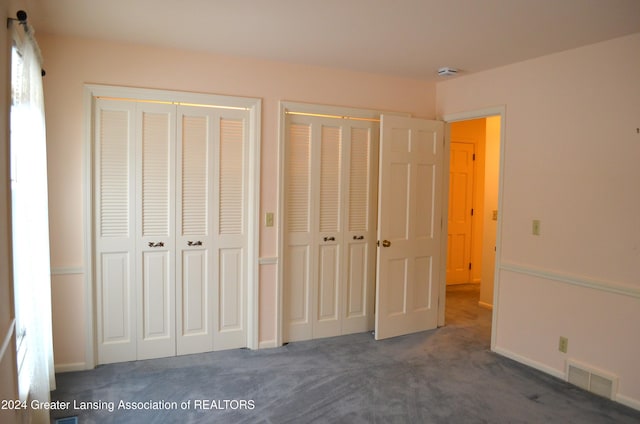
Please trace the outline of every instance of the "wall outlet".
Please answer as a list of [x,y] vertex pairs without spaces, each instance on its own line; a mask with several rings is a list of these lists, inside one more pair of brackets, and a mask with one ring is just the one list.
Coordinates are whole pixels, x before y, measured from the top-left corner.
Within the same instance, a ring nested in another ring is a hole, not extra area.
[[538,219],[532,221],[532,234],[538,236],[540,235],[540,220],[536,220]]
[[265,215],[265,226],[268,227],[273,227],[274,225],[274,213],[272,212],[267,212]]
[[568,349],[568,338],[561,335],[559,339],[558,350],[563,353],[567,353]]

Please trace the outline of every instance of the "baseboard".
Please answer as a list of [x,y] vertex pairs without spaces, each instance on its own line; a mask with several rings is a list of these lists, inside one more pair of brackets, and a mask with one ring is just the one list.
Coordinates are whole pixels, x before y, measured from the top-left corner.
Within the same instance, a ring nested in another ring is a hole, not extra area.
[[566,382],[566,377],[565,372],[550,367],[546,365],[531,359],[525,357],[503,348],[495,346],[493,351],[499,354],[515,361],[523,364],[560,379]]
[[277,347],[276,341],[274,340],[265,340],[267,341],[263,341],[259,342],[258,349],[262,349],[273,348]]
[[83,371],[88,369],[85,362],[80,362],[76,363],[60,364],[55,364],[55,372],[58,373],[62,373],[79,371]]
[[479,301],[478,304],[479,307],[490,310],[493,310],[493,305],[485,302]]
[[615,396],[615,401],[636,410],[640,410],[640,400],[635,399],[627,397],[628,396],[620,395],[619,394]]
[[[538,362],[522,356],[503,348],[495,346],[493,350],[494,352],[513,360],[565,381],[568,380],[565,371],[560,371]],[[640,410],[640,400],[634,399],[623,395],[617,394],[613,400],[617,402],[636,410]]]

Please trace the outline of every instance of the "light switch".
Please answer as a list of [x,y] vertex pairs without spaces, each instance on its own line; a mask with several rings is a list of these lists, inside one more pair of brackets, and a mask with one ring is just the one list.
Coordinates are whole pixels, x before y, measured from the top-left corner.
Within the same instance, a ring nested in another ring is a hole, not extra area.
[[540,220],[533,220],[532,223],[532,234],[538,236],[540,235]]
[[265,215],[265,226],[268,227],[273,227],[274,225],[274,213],[272,212],[267,212]]

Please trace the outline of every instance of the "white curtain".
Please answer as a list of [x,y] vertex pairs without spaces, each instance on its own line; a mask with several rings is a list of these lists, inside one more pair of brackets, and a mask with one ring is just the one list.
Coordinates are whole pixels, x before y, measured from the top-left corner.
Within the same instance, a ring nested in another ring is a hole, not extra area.
[[[55,388],[52,336],[50,264],[48,205],[46,137],[40,52],[33,36],[33,29],[27,25],[13,22],[11,31],[13,39],[12,66],[12,97],[10,131],[12,198],[12,226],[14,281],[20,396],[45,401],[50,400],[50,390]],[[48,410],[32,410],[32,422],[49,422]]]

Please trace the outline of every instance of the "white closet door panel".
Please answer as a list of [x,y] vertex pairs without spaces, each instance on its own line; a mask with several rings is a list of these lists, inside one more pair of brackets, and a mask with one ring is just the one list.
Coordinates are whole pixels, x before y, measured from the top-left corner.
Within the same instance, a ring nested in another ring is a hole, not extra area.
[[212,280],[210,276],[210,251],[206,249],[191,250],[183,249],[178,264],[180,285],[176,289],[176,313],[177,341],[176,350],[178,355],[198,353],[213,350],[213,319],[212,315],[214,312],[211,308],[211,290]]
[[245,207],[248,203],[247,183],[248,179],[248,147],[248,112],[237,110],[224,110],[217,113],[214,127],[216,159],[214,163],[215,170],[214,197],[218,199],[218,205],[214,217],[216,238],[215,273],[216,288],[213,297],[216,310],[214,317],[214,350],[220,350],[247,346],[247,318],[246,302],[247,282],[246,267],[248,243],[247,236],[247,218],[245,214]]
[[352,127],[349,154],[349,179],[348,202],[348,232],[369,232],[374,221],[370,218],[375,208],[371,207],[372,203],[371,197],[375,197],[375,180],[373,176],[377,175],[377,130],[377,125],[373,128],[362,128]]
[[99,310],[99,363],[108,363],[134,360],[136,356],[136,342],[132,295],[133,283],[131,279],[132,271],[132,252],[114,252],[102,253],[99,257],[99,265],[100,273],[98,277],[101,289],[97,297],[101,299],[101,306]]
[[99,236],[109,238],[127,238],[130,234],[130,226],[131,218],[130,214],[131,182],[131,144],[132,110],[106,110],[104,101],[99,101],[98,105],[99,109],[97,147],[98,163],[99,203],[98,214]]
[[370,260],[371,256],[369,243],[362,241],[347,241],[347,250],[345,272],[345,300],[344,304],[345,308],[343,318],[343,334],[347,334],[372,330],[372,294],[375,288],[371,283],[373,276],[371,272],[372,265]]
[[106,344],[128,342],[132,339],[129,324],[131,320],[129,313],[128,303],[130,302],[129,291],[131,284],[129,277],[130,260],[128,252],[114,252],[112,253],[106,253],[101,255],[102,281],[104,282],[102,293],[104,306],[103,329],[103,337],[102,342]]
[[223,117],[220,119],[219,162],[219,234],[244,234],[244,205],[246,193],[244,162],[244,129],[245,124],[244,119],[238,118]]
[[303,243],[298,245],[290,243],[287,247],[284,262],[284,271],[283,302],[284,308],[283,312],[284,330],[283,339],[286,342],[312,339],[311,312],[311,294],[312,290],[311,269],[312,258],[310,253],[311,247],[309,243]]
[[141,168],[142,176],[141,198],[142,204],[142,236],[169,236],[171,232],[171,207],[173,179],[172,171],[174,132],[173,124],[175,115],[169,111],[155,111],[146,104],[144,108],[152,110],[141,110],[141,123],[140,127],[142,134]]
[[178,355],[204,352],[213,350],[214,327],[213,286],[215,282],[212,256],[215,249],[214,236],[211,231],[213,227],[213,177],[215,146],[214,124],[216,119],[215,112],[206,108],[178,106],[176,162],[179,168],[176,174],[176,221],[178,225],[176,239],[176,273],[178,277],[176,291],[176,311],[177,351]]
[[316,338],[336,336],[341,334],[340,312],[342,308],[342,297],[340,245],[342,241],[342,194],[343,168],[342,164],[344,125],[340,120],[316,117],[311,119],[311,172],[312,212],[309,216],[313,223],[312,232],[315,258],[312,279],[312,337]]
[[134,169],[135,145],[135,105],[128,103],[97,99],[95,106],[94,146],[95,158],[95,232],[98,363],[106,363],[136,360],[136,317],[135,264],[134,253],[135,247],[135,203],[134,199],[135,189]]
[[214,339],[214,349],[219,350],[237,348],[246,346],[246,331],[245,288],[245,282],[244,262],[245,254],[244,249],[232,249],[219,249],[219,273],[218,278],[219,292],[217,307],[217,329]]
[[377,122],[350,122],[349,143],[346,149],[345,160],[347,167],[348,188],[345,192],[346,200],[344,243],[344,291],[342,334],[369,331],[374,328],[375,270],[376,236],[375,232],[377,191],[377,174],[379,127]]
[[208,310],[207,300],[208,296],[207,278],[206,278],[208,270],[207,263],[207,250],[196,250],[194,251],[183,251],[182,260],[183,267],[182,278],[182,305],[183,309],[181,335],[184,336],[198,336],[207,334],[209,329],[207,314]]
[[176,355],[175,318],[175,199],[176,111],[174,105],[137,103],[137,137],[139,141],[136,157],[137,185],[137,270],[137,298],[138,360]]
[[317,288],[315,310],[315,315],[313,325],[313,337],[316,338],[336,336],[341,334],[340,306],[341,302],[340,292],[341,288],[340,273],[340,247],[336,242],[319,246],[318,253],[318,267]]
[[207,235],[209,226],[208,212],[211,169],[209,153],[211,140],[209,133],[210,116],[198,116],[194,114],[203,111],[187,111],[182,109],[179,114],[179,129],[181,150],[179,159],[181,174],[179,176],[181,196],[177,197],[181,200],[181,234],[186,236],[191,235],[200,236]]
[[339,232],[341,224],[341,206],[342,202],[341,195],[341,173],[342,166],[341,162],[342,150],[342,128],[338,126],[321,125],[319,185],[319,230],[322,234],[326,232],[335,233]]
[[311,125],[306,123],[290,123],[288,127],[287,135],[286,184],[286,199],[287,217],[286,228],[288,233],[310,233],[311,195]]
[[139,317],[138,359],[147,359],[176,355],[175,342],[175,310],[174,306],[175,298],[174,294],[175,288],[173,283],[174,279],[172,274],[173,268],[169,265],[172,261],[172,252],[166,250],[146,252],[142,253],[142,293],[140,306],[141,310]]
[[312,128],[310,122],[303,120],[296,123],[287,118],[285,173],[286,171],[285,203],[286,207],[285,234],[284,282],[283,293],[284,310],[283,315],[283,338],[284,342],[312,339],[312,294],[315,286],[312,281],[314,269],[314,252],[312,255],[312,241],[311,224],[312,203],[311,188]]

